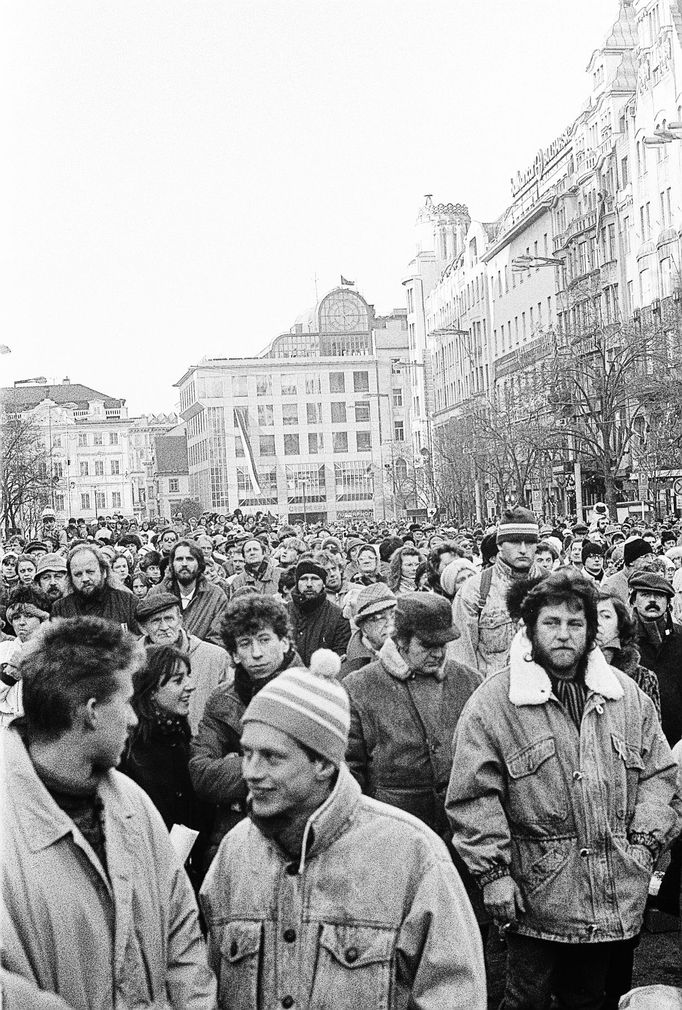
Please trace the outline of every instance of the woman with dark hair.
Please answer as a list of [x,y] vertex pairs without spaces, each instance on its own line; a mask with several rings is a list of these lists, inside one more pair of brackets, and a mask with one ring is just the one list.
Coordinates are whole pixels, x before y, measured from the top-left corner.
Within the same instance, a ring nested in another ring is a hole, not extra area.
[[144,599],[147,595],[151,585],[151,581],[145,573],[141,571],[137,571],[133,576],[131,586],[133,594],[139,599]]
[[415,578],[417,570],[423,559],[419,551],[414,546],[406,545],[395,552],[392,557],[386,582],[397,596],[415,591]]
[[598,618],[597,643],[609,664],[631,677],[642,691],[650,697],[656,709],[659,719],[661,719],[660,693],[657,674],[641,665],[639,651],[636,646],[636,626],[625,603],[617,596],[602,589],[599,593],[597,610]]

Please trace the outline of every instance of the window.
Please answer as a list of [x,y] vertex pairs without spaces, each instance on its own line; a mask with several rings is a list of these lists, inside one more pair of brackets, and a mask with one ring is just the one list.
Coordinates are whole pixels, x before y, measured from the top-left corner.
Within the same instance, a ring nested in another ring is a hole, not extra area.
[[77,443],[78,447],[83,447],[87,446],[87,434],[79,433],[78,436]]
[[332,438],[333,452],[337,453],[348,452],[348,433],[345,431],[332,432]]
[[281,374],[281,392],[283,396],[297,396],[298,394],[297,374]]
[[630,252],[630,219],[628,215],[623,218],[622,233],[623,250],[626,254]]
[[248,383],[246,375],[232,375],[232,386],[233,396],[238,397],[244,397],[248,395]]
[[298,455],[300,451],[299,444],[299,436],[296,434],[284,434],[284,455]]
[[370,404],[366,402],[355,403],[355,419],[356,423],[366,423],[370,421]]
[[346,407],[344,402],[338,401],[331,401],[331,423],[346,423]]
[[87,461],[81,461],[79,465],[80,475],[81,477],[85,477],[89,476],[89,465]]
[[62,444],[62,440],[61,436],[54,436],[52,442],[53,448],[61,448]]
[[109,445],[119,445],[119,436],[117,432],[110,432],[109,437]]
[[322,424],[322,405],[319,403],[308,403],[306,406],[307,423],[311,425],[316,424]]
[[120,461],[115,459],[111,461],[110,465],[111,467],[111,475],[115,476],[120,475]]
[[329,377],[330,393],[341,393],[345,392],[345,376],[343,372],[330,372]]
[[356,435],[357,443],[357,452],[371,451],[371,431],[357,431]]
[[284,426],[294,426],[298,425],[298,403],[284,403],[282,406],[282,422]]
[[53,468],[53,476],[58,479],[63,479],[63,466],[62,462],[55,462]]
[[104,476],[104,462],[100,460],[96,460],[94,464],[94,474],[96,477],[100,477]]
[[621,163],[621,186],[624,187],[628,185],[629,179],[628,159],[627,156],[622,158]]
[[170,494],[179,493],[180,488],[179,487],[179,479],[175,478],[169,478],[168,486],[168,490]]
[[269,374],[262,374],[257,377],[256,393],[258,397],[272,396],[272,376]]
[[65,496],[62,494],[55,494],[55,509],[58,511],[63,511],[65,507]]
[[405,440],[404,423],[402,420],[396,420],[394,423],[394,440],[403,442]]
[[102,432],[95,432],[93,436],[93,444],[96,446],[103,446],[103,436]]
[[392,400],[394,408],[401,408],[403,405],[403,395],[402,388],[393,388],[392,393]]
[[305,381],[305,390],[306,394],[313,395],[321,393],[321,378],[319,374],[306,376]]
[[275,435],[268,435],[266,436],[260,436],[259,441],[259,448],[260,456],[275,456]]
[[95,508],[98,510],[106,510],[106,494],[103,492],[95,492]]
[[112,492],[111,498],[112,500],[111,504],[113,509],[121,508],[122,503],[121,496],[121,492]]
[[354,392],[369,392],[369,373],[366,371],[353,371],[353,380]]
[[90,511],[90,493],[81,493],[81,511]]
[[308,450],[309,454],[319,454],[323,452],[323,435],[320,433],[308,433]]
[[258,425],[261,427],[270,427],[274,426],[274,412],[272,404],[265,404],[261,405],[258,405]]

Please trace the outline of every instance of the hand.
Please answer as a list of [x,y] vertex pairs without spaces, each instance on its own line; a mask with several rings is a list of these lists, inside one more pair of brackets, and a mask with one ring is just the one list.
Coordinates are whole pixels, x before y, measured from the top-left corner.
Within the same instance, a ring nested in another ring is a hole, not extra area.
[[486,909],[495,921],[502,925],[508,924],[513,925],[517,922],[518,915],[525,913],[525,907],[520,890],[511,876],[504,876],[485,885],[483,889],[483,900]]

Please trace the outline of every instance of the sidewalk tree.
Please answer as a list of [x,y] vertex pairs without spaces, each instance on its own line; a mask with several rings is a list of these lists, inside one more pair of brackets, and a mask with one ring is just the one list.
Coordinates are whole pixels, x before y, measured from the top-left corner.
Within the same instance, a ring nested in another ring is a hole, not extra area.
[[41,510],[50,500],[53,487],[53,480],[50,470],[49,454],[40,431],[30,417],[13,418],[3,414],[0,429],[2,444],[0,455],[0,489],[2,497],[2,525],[5,530],[21,527],[31,530],[35,527]]

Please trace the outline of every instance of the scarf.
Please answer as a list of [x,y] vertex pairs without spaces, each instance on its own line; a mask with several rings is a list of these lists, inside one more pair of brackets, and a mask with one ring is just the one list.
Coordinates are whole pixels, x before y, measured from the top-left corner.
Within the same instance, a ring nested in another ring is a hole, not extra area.
[[266,572],[268,565],[268,561],[264,559],[257,564],[248,563],[244,565],[247,573],[257,580],[262,580]]
[[56,804],[75,824],[95,853],[104,871],[108,877],[103,820],[104,809],[102,801],[97,792],[97,783],[77,784],[62,779],[53,772],[37,763],[35,759],[31,758],[37,775]]
[[259,679],[252,679],[246,670],[240,665],[235,666],[234,679],[235,691],[246,708],[256,694],[271,681],[292,664],[296,655],[295,651],[292,646],[285,656],[283,661],[279,668],[272,674],[267,677]]
[[160,707],[154,699],[151,700],[151,710],[150,730],[158,732],[161,736],[182,738],[189,739],[191,733],[188,722],[187,717],[170,713]]
[[324,589],[319,596],[312,598],[303,598],[297,589],[294,589],[291,594],[292,598],[296,607],[301,613],[306,614],[312,613],[321,607],[326,600],[326,595]]
[[571,680],[565,680],[549,674],[553,692],[576,726],[579,733],[587,695],[587,689],[583,677],[579,674]]
[[667,614],[652,621],[643,619],[640,614],[636,612],[635,616],[638,626],[639,637],[645,640],[657,651],[662,644],[667,628]]

